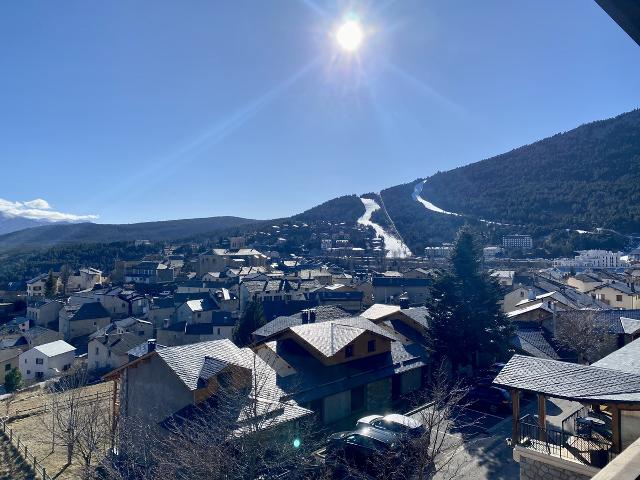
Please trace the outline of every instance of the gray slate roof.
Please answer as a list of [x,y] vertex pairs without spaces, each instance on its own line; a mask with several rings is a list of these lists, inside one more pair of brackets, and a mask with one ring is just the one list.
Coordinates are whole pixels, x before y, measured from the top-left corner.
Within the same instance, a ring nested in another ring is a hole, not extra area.
[[581,310],[563,311],[557,312],[557,322],[561,322],[565,319],[573,319],[571,320],[582,319],[586,320],[592,315],[594,323],[612,334],[616,334],[631,333],[626,331],[621,318],[627,319],[624,323],[627,329],[633,329],[633,324],[627,320],[640,320],[640,309],[633,310],[604,310],[600,311],[586,310]]
[[[302,325],[302,312],[299,312],[293,315],[277,317],[252,333],[257,337],[266,337],[272,335],[292,326]],[[337,306],[330,306],[328,305],[315,307],[316,313],[316,323],[345,317],[348,316],[348,312]]]
[[516,348],[534,357],[558,360],[560,357],[554,348],[549,342],[545,336],[544,331],[540,328],[519,328],[511,339],[511,344]]
[[623,371],[629,373],[640,375],[640,338],[631,342],[596,362],[591,365],[593,366],[607,368]]
[[203,342],[180,346],[168,347],[158,350],[157,353],[162,360],[173,370],[183,383],[191,390],[196,390],[198,387],[198,380],[200,376],[207,357],[231,364],[244,366],[244,358],[239,348],[228,339]]
[[332,356],[361,335],[368,331],[375,333],[392,341],[397,339],[387,330],[362,317],[347,317],[347,318],[317,323],[312,323],[291,327],[290,330],[309,344],[326,357]]
[[110,317],[109,313],[100,302],[91,302],[82,304],[69,320],[72,321],[77,321]]
[[592,401],[636,403],[640,403],[640,375],[612,369],[537,358],[519,355],[514,355],[493,381],[495,385],[503,387],[539,393],[554,397],[580,401]]

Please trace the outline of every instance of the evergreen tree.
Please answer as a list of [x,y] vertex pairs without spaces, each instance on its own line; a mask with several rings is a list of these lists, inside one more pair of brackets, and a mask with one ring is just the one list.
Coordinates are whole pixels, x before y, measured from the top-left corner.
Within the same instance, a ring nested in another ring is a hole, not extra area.
[[23,382],[22,381],[22,377],[20,372],[17,368],[13,367],[9,371],[5,376],[5,390],[9,393],[13,392],[17,390],[22,387]]
[[481,269],[481,251],[468,228],[463,228],[458,234],[451,256],[451,271],[443,273],[435,282],[432,289],[432,300],[427,305],[430,318],[430,341],[436,358],[448,358],[454,369],[466,365],[478,366],[483,363],[492,361],[507,349],[509,339],[513,332],[510,323],[501,310],[499,304],[501,295],[498,283]]
[[264,325],[266,321],[263,309],[261,302],[250,302],[233,333],[233,342],[240,347],[244,347],[252,343],[252,333],[257,329]]
[[50,269],[48,276],[48,277],[45,283],[45,297],[51,297],[57,293],[56,290],[56,281],[53,275],[52,269],[51,271]]

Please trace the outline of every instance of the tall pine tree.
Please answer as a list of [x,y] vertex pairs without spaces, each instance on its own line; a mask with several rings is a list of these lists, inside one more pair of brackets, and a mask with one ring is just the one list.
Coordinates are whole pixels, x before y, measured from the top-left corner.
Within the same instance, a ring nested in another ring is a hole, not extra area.
[[455,372],[459,367],[469,365],[477,367],[484,363],[492,361],[506,351],[509,339],[513,332],[510,322],[501,311],[499,303],[501,295],[498,283],[482,270],[481,251],[469,229],[465,227],[459,231],[450,259],[451,269],[440,276],[434,283],[432,290],[432,299],[427,305],[430,318],[430,341],[436,358],[448,358]]
[[47,279],[45,283],[45,297],[49,298],[50,297],[54,296],[57,292],[57,288],[56,281],[53,275],[53,273],[50,269]]
[[252,343],[252,333],[266,323],[266,320],[261,302],[250,302],[247,306],[243,315],[234,330],[233,335],[233,340],[236,345],[240,347],[244,347]]

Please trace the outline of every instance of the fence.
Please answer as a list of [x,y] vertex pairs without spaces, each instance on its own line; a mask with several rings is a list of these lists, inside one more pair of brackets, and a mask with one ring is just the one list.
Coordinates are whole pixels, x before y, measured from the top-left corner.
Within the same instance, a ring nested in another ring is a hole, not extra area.
[[[12,418],[17,417],[22,417],[36,415],[47,412],[47,402],[45,401],[39,405],[32,407],[21,409],[16,408],[11,415]],[[85,405],[94,401],[105,400],[111,400],[113,395],[111,391],[106,391],[104,392],[98,392],[85,395],[78,398],[81,405]]]
[[610,443],[605,442],[588,437],[550,428],[542,428],[536,423],[531,421],[531,416],[525,416],[520,421],[520,438],[518,443],[522,446],[546,454],[600,468],[604,467],[613,458],[612,447]]
[[4,436],[8,439],[9,443],[13,446],[24,461],[34,472],[36,477],[44,480],[53,480],[51,476],[47,474],[46,469],[42,463],[40,463],[34,455],[30,453],[26,444],[21,443],[19,435],[15,435],[12,429],[7,425],[7,421],[0,417],[0,428]]

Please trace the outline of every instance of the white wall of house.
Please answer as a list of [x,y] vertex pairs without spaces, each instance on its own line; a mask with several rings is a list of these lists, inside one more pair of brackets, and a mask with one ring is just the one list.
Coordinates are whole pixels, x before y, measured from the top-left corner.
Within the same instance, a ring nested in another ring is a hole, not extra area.
[[33,348],[19,355],[19,370],[25,380],[36,380],[50,378],[70,368],[74,361],[75,351],[70,351],[53,357],[49,357],[41,352],[37,348]]

